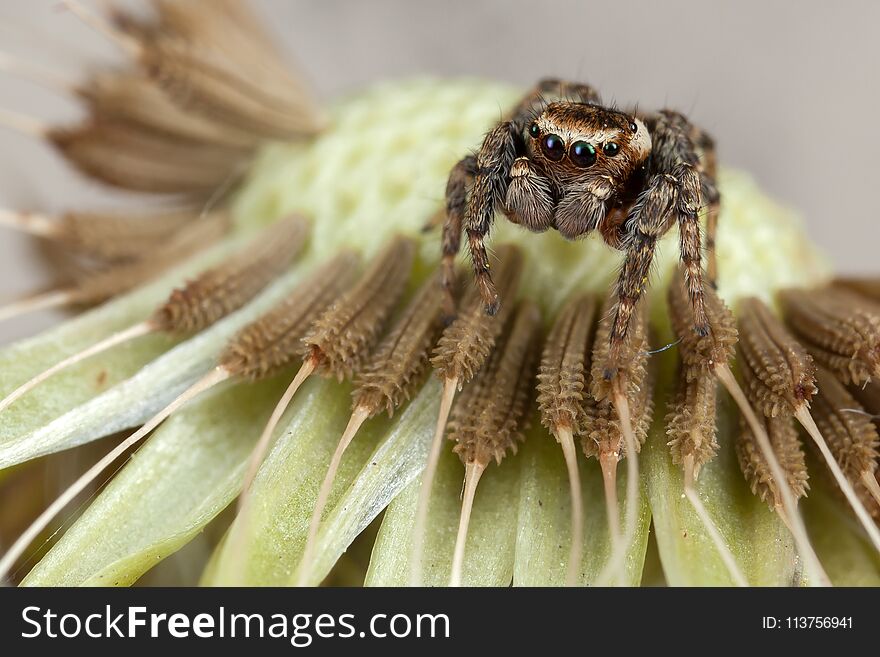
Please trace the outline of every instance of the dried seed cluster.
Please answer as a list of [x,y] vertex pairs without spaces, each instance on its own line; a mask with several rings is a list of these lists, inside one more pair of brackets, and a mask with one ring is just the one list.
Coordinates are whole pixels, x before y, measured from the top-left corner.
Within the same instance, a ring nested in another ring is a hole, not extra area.
[[185,286],[174,291],[165,304],[154,313],[152,321],[162,332],[189,333],[200,331],[252,300],[255,295],[284,272],[298,255],[308,234],[308,222],[300,216],[292,216],[273,225],[257,237],[254,242],[222,265],[206,271]]
[[703,373],[689,380],[681,373],[678,378],[676,394],[671,402],[666,418],[668,442],[672,457],[673,463],[684,466],[689,456],[692,460],[695,478],[699,473],[700,468],[714,457],[718,450],[716,417],[717,395],[717,381],[711,374]]
[[591,360],[591,374],[590,393],[584,406],[585,416],[581,441],[583,452],[588,457],[598,457],[603,454],[620,454],[623,436],[619,418],[613,402],[613,385],[620,385],[629,406],[633,430],[639,447],[644,443],[651,420],[653,409],[652,391],[647,368],[648,353],[647,302],[642,301],[633,314],[628,335],[621,348],[618,369],[615,379],[608,381],[603,375],[604,365],[608,360],[611,343],[610,337],[613,324],[614,297],[608,296],[601,312],[602,319],[598,324]]
[[844,382],[859,385],[865,384],[880,373],[880,306],[853,292],[838,288],[826,288],[818,290],[787,290],[780,294],[779,298],[789,327],[803,342],[815,360]]
[[[471,380],[487,359],[511,311],[505,303],[494,317],[486,315],[480,296],[471,286],[463,299],[459,315],[443,333],[433,353],[431,362],[441,380],[457,380],[459,387]],[[509,245],[504,245],[497,249],[498,266],[495,275],[495,282],[500,295],[508,299],[514,299],[522,272],[523,256],[519,250]]]
[[586,376],[590,366],[590,352],[597,309],[596,301],[591,296],[576,296],[567,303],[559,313],[547,338],[538,374],[537,397],[543,425],[555,434],[558,428],[562,428],[579,432],[586,420],[584,404],[588,392],[586,388]]
[[[324,122],[303,85],[292,73],[244,4],[227,0],[205,3],[159,1],[154,4],[158,15],[155,21],[112,8],[114,26],[104,25],[130,58],[133,67],[98,74],[73,90],[87,104],[91,117],[80,126],[50,129],[46,136],[76,168],[109,184],[134,191],[210,195],[240,176],[256,148],[266,139],[290,139],[313,134]],[[73,9],[92,22],[104,22],[74,5]]]
[[221,366],[235,375],[253,380],[259,380],[272,376],[291,364],[301,352],[302,339],[313,323],[338,297],[351,282],[360,258],[352,252],[343,252],[319,269],[261,318],[244,328],[229,342],[220,358]]
[[155,277],[167,269],[179,263],[197,251],[219,240],[228,229],[228,221],[224,215],[215,215],[189,224],[175,235],[163,249],[147,258],[125,263],[87,275],[75,282],[75,286],[71,291],[72,301],[77,304],[90,305],[97,304],[129,290]]
[[390,332],[384,338],[356,378],[352,401],[355,408],[369,409],[371,415],[385,409],[389,415],[409,397],[427,369],[429,354],[441,330],[441,309],[442,297],[438,292],[440,284],[439,276],[432,276],[420,289],[401,315]]
[[[289,140],[313,135],[326,123],[302,83],[274,48],[245,3],[229,0],[210,2],[153,2],[154,17],[103,4],[104,17],[71,0],[68,7],[120,46],[128,58],[123,66],[95,71],[81,84],[56,83],[57,75],[30,73],[37,81],[73,95],[85,105],[89,116],[77,126],[49,126],[29,117],[10,117],[9,124],[55,146],[70,164],[92,178],[124,190],[170,195],[177,205],[142,216],[127,217],[95,213],[71,213],[61,218],[56,229],[43,222],[38,232],[24,214],[12,224],[52,241],[44,249],[46,255],[74,281],[76,289],[52,294],[10,310],[19,313],[50,305],[97,303],[125,291],[185,258],[187,251],[176,249],[172,237],[207,208],[222,206],[261,145],[271,139]],[[187,299],[181,298],[180,319],[198,315]],[[199,326],[217,313],[207,308]]]
[[[793,419],[788,417],[765,418],[764,424],[774,452],[785,475],[790,488],[796,499],[805,496],[809,487],[804,452]],[[777,484],[751,430],[745,421],[742,421],[740,434],[735,444],[736,452],[744,475],[753,493],[772,507],[781,508],[783,503]]]
[[466,389],[454,410],[450,421],[448,438],[456,443],[454,450],[465,465],[475,463],[484,466],[493,460],[498,464],[508,452],[516,452],[517,443],[523,439],[524,421],[529,405],[539,350],[540,314],[536,305],[531,302],[523,302],[518,307],[508,332],[494,352],[489,362]]
[[315,360],[318,370],[329,376],[334,376],[339,380],[350,379],[366,358],[371,348],[379,337],[407,283],[415,256],[416,244],[411,238],[397,237],[376,257],[358,283],[344,294],[317,320],[303,340],[306,357]]
[[805,348],[790,334],[767,306],[758,299],[750,298],[742,301],[739,306],[739,353],[741,357],[739,362],[747,393],[753,405],[769,418],[782,414],[790,416],[810,401],[816,391],[815,380],[816,369],[812,359]]

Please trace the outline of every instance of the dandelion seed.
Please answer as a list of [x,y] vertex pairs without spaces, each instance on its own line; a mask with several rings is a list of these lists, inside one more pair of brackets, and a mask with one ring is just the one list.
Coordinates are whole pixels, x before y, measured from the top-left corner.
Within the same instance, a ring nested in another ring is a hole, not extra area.
[[880,307],[852,292],[837,288],[824,288],[816,290],[785,290],[778,296],[787,325],[803,343],[817,362],[843,381],[855,385],[863,385],[880,373]]
[[[616,575],[619,585],[625,580],[625,552],[634,535],[638,511],[639,483],[637,454],[645,440],[653,409],[647,365],[648,352],[647,331],[647,301],[642,301],[633,314],[627,338],[613,358],[611,352],[611,338],[614,298],[608,295],[604,304],[594,342],[591,364],[590,394],[586,408],[585,427],[581,442],[584,454],[599,461],[605,489],[606,505],[612,548],[607,564],[597,579],[597,585],[604,586]],[[622,532],[620,526],[620,513],[617,495],[617,463],[625,456],[627,460],[626,522]],[[616,373],[611,379],[604,377],[609,368]],[[616,364],[612,369],[608,365],[613,359]]]
[[70,287],[33,296],[0,308],[0,322],[37,310],[77,305],[94,305],[110,299],[154,278],[177,264],[182,260],[218,241],[228,229],[228,221],[224,215],[216,214],[191,223],[176,234],[161,251],[148,258],[123,263],[89,275],[77,281]]
[[726,389],[736,403],[748,424],[750,435],[760,450],[763,460],[770,473],[775,479],[774,490],[781,504],[776,509],[790,530],[815,584],[830,585],[830,581],[824,571],[809,540],[803,520],[797,507],[796,498],[787,484],[788,480],[764,424],[760,421],[745,394],[730,370],[728,363],[732,360],[738,336],[733,315],[714,290],[708,289],[704,291],[710,331],[706,336],[697,335],[691,330],[692,322],[686,292],[683,285],[674,283],[669,288],[668,303],[673,329],[682,340],[680,351],[685,369],[685,376],[693,378],[705,371],[711,372]]
[[[323,126],[323,121],[302,85],[265,45],[267,39],[245,8],[231,9],[218,2],[216,7],[172,7],[169,2],[159,5],[162,30],[140,29],[124,31],[72,0],[65,0],[65,4],[80,18],[113,41],[145,71],[177,105],[222,125],[245,130],[262,139],[287,139],[313,134]],[[186,47],[186,43],[194,43],[202,47]]]
[[149,319],[113,334],[92,346],[59,362],[22,385],[0,402],[0,412],[44,381],[67,368],[125,342],[155,332],[177,335],[193,334],[203,330],[244,305],[289,267],[301,250],[308,232],[308,223],[299,216],[293,216],[272,227],[224,264],[204,272],[181,288],[174,290],[166,301],[158,307]]
[[689,381],[683,372],[679,372],[677,392],[667,414],[667,434],[673,462],[682,466],[684,477],[684,494],[706,530],[733,581],[739,586],[749,585],[730,549],[728,542],[721,533],[699,496],[696,483],[701,467],[714,458],[718,449],[716,432],[717,381],[710,373],[701,371]]
[[[764,304],[756,299],[747,299],[742,304],[740,322],[742,372],[748,382],[753,401],[768,416],[794,416],[806,430],[816,445],[840,488],[876,547],[880,551],[880,533],[840,466],[839,460],[829,448],[825,438],[810,413],[809,402],[816,389],[815,383],[816,369],[805,348],[801,346]],[[828,387],[843,388],[832,376],[822,375]]]
[[191,211],[178,211],[130,216],[118,213],[68,212],[56,218],[29,212],[16,212],[0,209],[0,223],[29,234],[56,242],[67,252],[109,263],[143,259],[156,252],[197,215]]
[[493,460],[499,465],[508,452],[516,453],[518,442],[523,440],[524,419],[528,408],[539,348],[540,313],[535,303],[523,302],[515,312],[509,333],[495,352],[489,364],[483,369],[464,393],[453,414],[448,438],[456,443],[454,450],[465,467],[465,480],[461,514],[454,550],[449,586],[460,586],[469,524],[478,483],[487,466]]
[[584,528],[582,494],[574,437],[582,432],[586,420],[584,407],[586,392],[586,374],[589,370],[590,349],[597,305],[591,297],[579,296],[570,300],[560,312],[547,339],[538,375],[538,402],[543,423],[560,444],[565,459],[571,491],[571,526],[572,536],[565,584],[573,586],[580,574]]
[[[880,517],[880,490],[876,477],[880,439],[877,428],[870,416],[838,380],[828,372],[820,368],[817,373],[819,392],[813,403],[813,415],[822,435],[827,436],[827,446],[848,481],[854,486],[860,484],[857,494],[866,492],[875,518]],[[876,525],[872,522],[866,529],[873,542]],[[859,499],[865,499],[866,495],[859,495]]]
[[440,329],[440,296],[437,292],[440,277],[433,276],[421,287],[364,367],[356,380],[353,394],[352,415],[334,453],[317,497],[300,565],[298,582],[301,587],[306,585],[313,558],[314,546],[322,513],[330,494],[334,479],[344,453],[364,422],[384,410],[390,418],[396,409],[407,400],[427,369],[429,352]]
[[273,411],[250,457],[240,507],[245,508],[251,483],[266,454],[273,433],[294,396],[304,381],[314,373],[336,377],[339,381],[352,377],[364,362],[390,316],[406,285],[415,255],[415,244],[411,239],[398,236],[378,254],[360,280],[317,317],[302,340],[304,347],[304,362]]
[[[413,525],[412,560],[410,579],[411,585],[418,586],[422,581],[422,559],[424,535],[430,497],[447,421],[458,389],[473,378],[489,356],[511,312],[503,306],[495,316],[486,315],[478,292],[472,286],[463,297],[460,314],[443,332],[431,359],[431,363],[443,382],[443,390],[437,423],[425,468],[422,475],[415,520]],[[503,245],[497,249],[498,268],[496,274],[498,290],[507,298],[514,298],[522,272],[523,260],[522,253],[514,247]]]
[[351,254],[343,254],[319,271],[321,278],[311,281],[314,285],[301,286],[263,317],[255,321],[233,337],[219,358],[219,364],[150,419],[138,430],[119,444],[61,494],[16,541],[0,561],[0,581],[4,578],[11,567],[28,546],[69,503],[117,459],[144,438],[169,417],[204,392],[234,377],[256,380],[269,377],[289,365],[297,357],[302,333],[331,298],[339,279],[328,274],[340,273],[353,264]]

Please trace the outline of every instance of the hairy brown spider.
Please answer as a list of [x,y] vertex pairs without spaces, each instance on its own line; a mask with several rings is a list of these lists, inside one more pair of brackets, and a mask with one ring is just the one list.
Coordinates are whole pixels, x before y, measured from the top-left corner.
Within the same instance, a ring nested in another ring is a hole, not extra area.
[[567,239],[577,239],[597,229],[609,246],[627,252],[616,289],[618,301],[611,337],[611,357],[605,376],[611,379],[634,309],[646,287],[657,240],[677,221],[687,289],[693,307],[695,332],[705,336],[709,330],[704,309],[699,212],[707,203],[708,280],[715,284],[714,242],[719,196],[715,182],[714,144],[710,137],[677,112],[668,110],[628,114],[602,105],[597,91],[586,85],[546,78],[521,100],[511,115],[488,132],[479,151],[460,160],[451,171],[446,190],[446,216],[443,228],[443,279],[447,311],[453,315],[454,259],[460,247],[462,229],[466,230],[476,283],[489,315],[497,313],[500,301],[490,273],[484,240],[491,227],[497,208],[511,221],[537,233],[554,227]]

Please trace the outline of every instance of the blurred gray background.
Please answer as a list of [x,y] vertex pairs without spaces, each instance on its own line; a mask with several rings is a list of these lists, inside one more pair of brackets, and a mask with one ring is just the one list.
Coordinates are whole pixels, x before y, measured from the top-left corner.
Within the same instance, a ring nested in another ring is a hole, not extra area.
[[[695,0],[600,2],[576,0],[252,0],[279,41],[310,78],[319,96],[327,100],[382,79],[418,75],[490,77],[526,86],[545,75],[582,79],[600,87],[606,100],[649,107],[669,106],[685,111],[717,138],[722,162],[750,170],[770,193],[801,210],[812,234],[843,272],[877,271],[877,216],[873,193],[880,185],[880,129],[878,123],[880,44],[880,2],[845,0],[835,2],[752,0],[729,1]],[[0,0],[0,51],[50,66],[71,81],[87,63],[114,58],[115,50],[52,0]],[[71,206],[106,207],[122,199],[73,175],[48,147],[0,128],[0,206],[57,211]],[[0,227],[0,303],[45,284],[48,278],[26,239]],[[54,121],[76,119],[78,106],[59,95],[0,73],[0,107]],[[44,315],[0,327],[0,341],[28,334],[54,318]]]

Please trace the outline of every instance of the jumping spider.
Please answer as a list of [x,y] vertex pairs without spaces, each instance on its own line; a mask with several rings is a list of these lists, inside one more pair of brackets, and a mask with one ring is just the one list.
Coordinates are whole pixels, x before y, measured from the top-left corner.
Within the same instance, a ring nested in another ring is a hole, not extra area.
[[646,286],[657,240],[678,221],[681,254],[689,296],[693,307],[695,332],[705,336],[709,331],[704,307],[699,214],[705,201],[708,207],[707,228],[708,280],[715,284],[714,243],[719,197],[715,182],[714,146],[711,138],[678,113],[667,110],[646,114],[629,114],[603,106],[595,89],[585,85],[547,78],[521,100],[511,115],[488,132],[479,151],[460,160],[450,173],[446,191],[446,215],[443,227],[443,279],[447,311],[453,314],[454,258],[460,246],[462,228],[466,231],[477,285],[488,314],[495,315],[501,303],[490,274],[484,241],[498,208],[512,222],[538,233],[554,227],[567,239],[577,239],[597,229],[609,246],[627,252],[616,288],[618,300],[611,336],[611,359],[604,375],[613,377],[631,316]]

